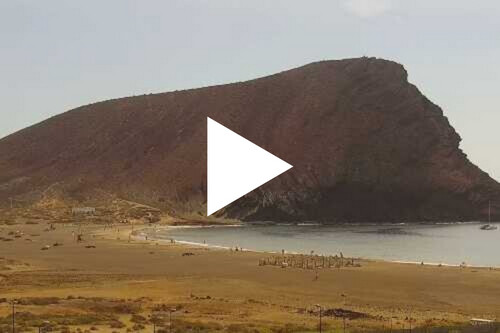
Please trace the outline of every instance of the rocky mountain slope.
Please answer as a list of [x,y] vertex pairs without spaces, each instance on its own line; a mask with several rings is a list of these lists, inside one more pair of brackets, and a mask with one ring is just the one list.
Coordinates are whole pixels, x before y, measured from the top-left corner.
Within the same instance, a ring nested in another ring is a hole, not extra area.
[[47,200],[48,190],[57,186],[59,203],[73,205],[93,200],[96,192],[158,208],[170,215],[204,214],[206,201],[206,116],[210,117],[292,164],[294,168],[227,207],[218,215],[247,220],[312,220],[330,222],[453,221],[484,219],[487,214],[488,200],[492,201],[492,215],[498,217],[496,202],[500,199],[500,185],[468,160],[459,147],[460,137],[450,125],[440,108],[422,95],[416,87],[408,82],[406,70],[398,63],[374,58],[360,58],[335,61],[323,61],[251,81],[190,90],[123,98],[82,106],[25,129],[0,140],[0,200],[5,207],[11,197],[26,205],[35,205]]

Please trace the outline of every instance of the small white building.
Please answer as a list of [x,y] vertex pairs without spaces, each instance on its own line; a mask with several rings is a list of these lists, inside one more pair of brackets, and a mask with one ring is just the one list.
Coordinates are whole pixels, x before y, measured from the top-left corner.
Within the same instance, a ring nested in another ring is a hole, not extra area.
[[76,207],[72,208],[72,213],[73,215],[78,214],[95,214],[96,210],[94,207]]
[[470,319],[471,324],[476,325],[478,325],[491,324],[495,322],[493,320],[477,318],[474,318]]

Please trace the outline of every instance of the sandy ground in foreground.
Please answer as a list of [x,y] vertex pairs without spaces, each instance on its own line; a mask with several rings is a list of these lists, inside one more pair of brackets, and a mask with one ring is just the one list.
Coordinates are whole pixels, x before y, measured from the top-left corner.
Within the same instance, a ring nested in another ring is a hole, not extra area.
[[[286,324],[313,330],[318,321],[317,314],[307,312],[319,303],[324,309],[341,308],[367,314],[367,318],[348,320],[348,328],[367,329],[393,326],[398,328],[427,325],[447,325],[457,322],[466,322],[473,317],[494,319],[500,317],[500,269],[443,267],[368,261],[361,261],[362,267],[320,270],[318,280],[314,271],[308,270],[258,265],[259,260],[268,255],[254,252],[238,252],[140,240],[129,241],[130,225],[114,228],[86,227],[84,242],[76,242],[73,235],[78,227],[57,225],[55,230],[47,230],[47,224],[30,225],[20,224],[11,226],[0,226],[0,237],[14,239],[10,241],[0,240],[0,298],[46,297],[117,300],[139,302],[141,306],[139,312],[146,316],[156,304],[178,309],[173,316],[178,320],[215,323],[224,327],[228,325],[250,325],[258,331],[270,327],[282,327]],[[48,306],[18,305],[18,310],[41,314],[85,312],[79,302],[62,301]],[[324,319],[325,327],[332,329],[343,326],[342,317],[328,316]],[[11,306],[4,301],[0,306],[0,317],[8,315]],[[112,329],[105,326],[98,331],[125,332],[126,328]],[[128,325],[128,315],[120,313],[119,318]],[[44,245],[52,245],[48,250],[40,250]],[[9,232],[17,232],[20,237],[16,238]],[[192,252],[192,256],[182,256],[186,252]]]

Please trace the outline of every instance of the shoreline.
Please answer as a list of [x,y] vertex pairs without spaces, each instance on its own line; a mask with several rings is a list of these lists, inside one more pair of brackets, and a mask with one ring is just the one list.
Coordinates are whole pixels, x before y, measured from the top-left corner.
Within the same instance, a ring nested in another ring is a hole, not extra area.
[[[390,260],[378,258],[362,257],[353,257],[353,259],[366,261],[369,262],[376,262],[394,264],[404,264],[422,266],[445,267],[480,269],[486,269],[495,270],[500,269],[500,266],[495,266],[468,264],[461,264],[442,262],[431,262],[412,260],[402,260],[398,259]],[[150,242],[169,243],[173,240],[175,244],[178,244],[186,247],[205,248],[220,250],[230,250],[234,247],[214,244],[194,242],[192,241],[179,240],[174,238],[156,238],[150,234],[146,240],[145,236],[136,235],[135,240],[138,240]],[[157,227],[158,228],[167,231],[170,229],[198,229],[224,227],[245,227],[245,225],[237,224],[232,225],[203,225],[195,226],[191,225],[187,226],[168,226],[168,225]],[[278,251],[270,251],[245,248],[239,248],[244,252],[249,252],[253,253],[275,255],[282,253]],[[285,251],[285,254],[294,255],[308,255],[308,253],[292,251]],[[134,233],[140,233],[150,228],[147,227],[134,231]],[[317,253],[320,256],[327,256],[329,255]],[[472,224],[480,224],[473,222],[465,222]],[[455,223],[460,225],[465,223]]]
[[431,226],[438,225],[464,225],[472,224],[470,225],[479,224],[500,224],[500,221],[493,221],[489,222],[485,221],[467,221],[445,222],[440,221],[432,222],[340,222],[332,223],[312,222],[314,221],[306,222],[284,222],[265,221],[261,222],[245,222],[240,225],[268,226],[266,225],[274,226],[278,225],[285,226],[321,226],[325,227],[334,226],[398,226],[418,226],[427,225]]

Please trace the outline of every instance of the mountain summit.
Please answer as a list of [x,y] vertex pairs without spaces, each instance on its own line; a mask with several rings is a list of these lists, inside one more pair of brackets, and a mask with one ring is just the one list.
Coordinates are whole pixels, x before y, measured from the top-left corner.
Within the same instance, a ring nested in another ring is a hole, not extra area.
[[500,199],[500,185],[468,160],[459,147],[460,137],[450,125],[440,108],[427,99],[416,87],[408,82],[406,70],[398,63],[374,58],[358,58],[333,61],[322,61],[266,77],[245,82],[188,90],[123,98],[82,106],[0,139],[0,201],[7,208],[10,198],[29,206],[52,200],[68,207],[93,201],[105,205],[100,196],[116,198],[152,206],[172,216],[205,214],[206,208],[206,118],[211,118],[290,163],[294,168],[238,200],[219,213],[223,216],[245,220],[270,220],[344,222],[458,221],[484,219],[488,213],[488,201],[492,202],[492,216],[498,216],[495,201]]

